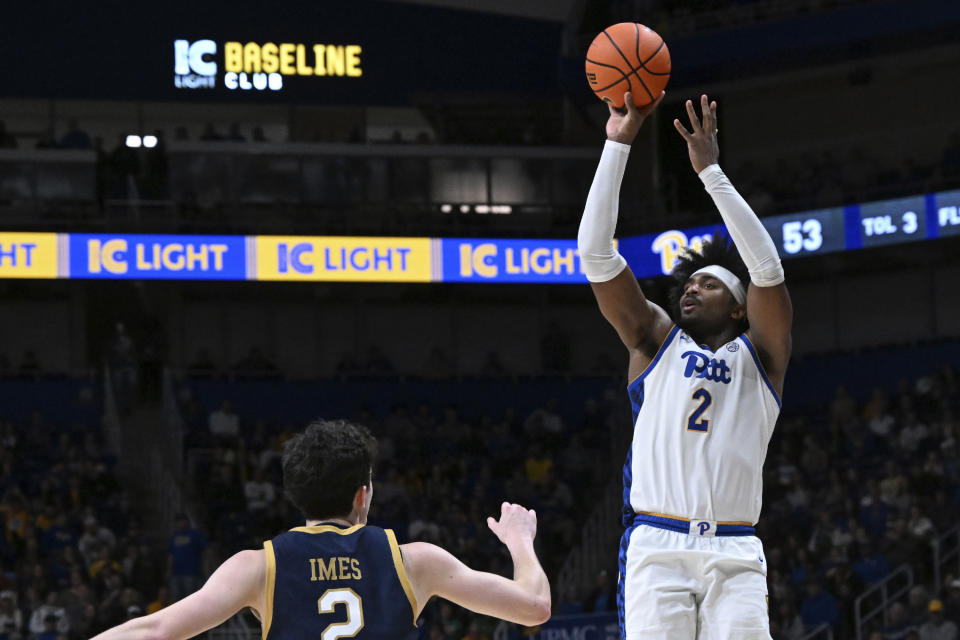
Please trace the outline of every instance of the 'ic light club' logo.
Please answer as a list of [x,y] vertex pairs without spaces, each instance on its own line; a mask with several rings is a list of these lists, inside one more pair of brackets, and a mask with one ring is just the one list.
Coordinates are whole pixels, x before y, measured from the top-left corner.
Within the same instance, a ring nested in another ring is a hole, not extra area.
[[177,88],[197,89],[202,88],[216,88],[217,63],[206,58],[216,55],[217,45],[213,40],[203,39],[192,43],[186,40],[175,40],[174,44],[175,64],[175,74],[174,83]]

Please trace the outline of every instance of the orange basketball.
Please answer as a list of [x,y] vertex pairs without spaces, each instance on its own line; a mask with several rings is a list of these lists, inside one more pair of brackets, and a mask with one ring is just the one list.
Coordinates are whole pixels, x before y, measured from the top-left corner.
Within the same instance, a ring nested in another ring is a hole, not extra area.
[[618,108],[624,106],[624,93],[630,91],[636,106],[644,106],[657,98],[665,87],[670,77],[671,65],[669,51],[662,37],[642,24],[628,22],[613,25],[603,30],[592,42],[587,52],[585,67],[587,79],[590,87],[600,99]]

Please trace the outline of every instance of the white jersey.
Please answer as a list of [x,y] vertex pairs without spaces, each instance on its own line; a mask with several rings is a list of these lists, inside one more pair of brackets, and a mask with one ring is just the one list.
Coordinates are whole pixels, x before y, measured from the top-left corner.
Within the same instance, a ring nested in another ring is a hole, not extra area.
[[713,352],[697,343],[675,325],[645,371],[627,386],[635,418],[633,440],[624,470],[625,525],[636,512],[723,523],[755,524],[760,516],[762,496],[762,468],[781,402],[766,375],[746,333]]

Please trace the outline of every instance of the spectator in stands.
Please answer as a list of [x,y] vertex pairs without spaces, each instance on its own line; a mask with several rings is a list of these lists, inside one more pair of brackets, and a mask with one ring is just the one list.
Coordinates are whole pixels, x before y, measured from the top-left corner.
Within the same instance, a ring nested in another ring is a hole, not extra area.
[[379,375],[391,374],[394,370],[394,367],[382,350],[378,345],[370,346],[365,369],[368,374]]
[[168,587],[162,585],[158,588],[156,598],[147,605],[146,614],[151,614],[173,604],[173,602],[169,596],[169,591]]
[[92,603],[94,596],[89,587],[84,580],[83,574],[78,568],[71,573],[71,584],[70,588],[61,592],[60,597],[60,603],[66,612],[72,631],[73,629],[75,635],[77,631],[77,625],[82,621],[84,611],[88,604]]
[[70,628],[69,620],[67,616],[64,608],[59,605],[58,600],[58,591],[51,590],[47,593],[43,604],[36,608],[32,613],[29,624],[29,628],[30,632],[37,635],[50,632],[47,627],[52,618],[53,631],[61,633],[67,633]]
[[206,539],[200,531],[191,527],[187,517],[180,513],[175,520],[175,528],[168,545],[169,557],[170,596],[173,601],[177,601],[196,591],[201,584],[203,553],[206,547]]
[[205,141],[221,141],[225,138],[215,130],[214,123],[208,122],[205,127],[198,140]]
[[480,624],[478,620],[474,619],[469,624],[466,635],[464,636],[462,640],[488,640],[488,636],[484,634],[481,630]]
[[46,128],[39,136],[35,144],[35,149],[54,149],[58,148],[58,144],[54,136],[53,129],[51,128]]
[[18,144],[16,138],[11,134],[7,130],[5,121],[0,120],[0,149],[6,148],[9,149],[17,148]]
[[886,530],[889,512],[889,506],[880,493],[879,484],[872,478],[869,482],[869,494],[861,499],[861,513],[860,522],[872,539],[878,539],[883,536]]
[[117,144],[107,157],[105,170],[105,193],[107,198],[120,199],[135,199],[139,197],[139,186],[136,182],[140,172],[140,160],[136,150],[127,146],[125,134],[119,134]]
[[907,632],[910,630],[910,625],[906,615],[906,608],[902,603],[896,602],[889,608],[887,623],[881,628],[881,633],[884,640],[905,640]]
[[0,634],[7,636],[10,640],[20,635],[23,625],[22,613],[17,605],[17,597],[15,592],[9,589],[5,589],[0,594]]
[[773,636],[779,640],[800,640],[806,635],[803,621],[790,599],[784,599],[778,604],[776,615],[771,622],[776,621],[777,631]]
[[462,637],[464,627],[462,621],[457,617],[451,604],[444,600],[440,605],[440,625],[446,637],[454,639]]
[[230,124],[227,136],[226,137],[227,140],[233,142],[246,142],[246,138],[241,132],[239,123],[234,122]]
[[489,351],[483,364],[480,371],[481,375],[495,377],[506,374],[506,368],[503,364],[498,353],[494,351]]
[[801,606],[800,614],[807,632],[820,625],[826,623],[832,627],[836,626],[839,619],[839,613],[836,598],[828,592],[824,591],[819,581],[811,578],[807,583],[806,591],[807,595]]
[[958,636],[958,625],[945,617],[944,608],[944,603],[938,599],[934,599],[929,602],[928,608],[930,613],[928,620],[919,628],[920,640],[957,640]]
[[923,623],[929,615],[929,604],[931,599],[928,591],[925,585],[917,584],[912,587],[908,593],[908,599],[906,605],[906,616],[912,625],[917,626]]
[[76,118],[71,118],[68,123],[67,132],[60,140],[60,147],[66,149],[71,149],[84,150],[92,148],[91,139],[88,133],[81,129]]
[[537,484],[546,482],[552,471],[554,463],[551,455],[547,452],[546,448],[542,442],[537,441],[530,448],[531,452],[525,462],[526,477],[529,482]]
[[860,559],[855,562],[853,566],[853,570],[867,585],[879,582],[889,574],[890,568],[887,560],[880,551],[875,541],[860,545]]
[[923,546],[927,546],[928,541],[937,533],[931,520],[921,512],[919,505],[914,504],[910,510],[910,514],[907,526],[909,533]]
[[588,611],[594,613],[610,612],[616,610],[616,596],[609,575],[606,570],[602,570],[597,573],[593,587],[586,599],[585,606]]
[[259,467],[254,467],[253,477],[244,484],[244,493],[246,501],[246,507],[255,524],[264,523],[269,515],[277,498],[277,492],[273,484],[264,478],[263,470]]
[[570,583],[565,590],[556,611],[557,615],[574,615],[583,613],[585,609],[585,604],[583,599],[580,594],[581,590],[577,584]]
[[106,546],[102,546],[97,549],[94,561],[89,563],[88,571],[91,579],[96,580],[101,572],[107,569],[114,572],[121,573],[123,569],[122,565],[113,558],[112,550]]
[[219,409],[211,413],[209,417],[208,426],[210,433],[220,442],[231,446],[235,444],[240,432],[239,416],[235,413],[232,403],[228,400],[224,400]]
[[266,358],[259,347],[253,345],[246,356],[239,361],[234,366],[234,370],[237,375],[241,377],[271,377],[277,373],[277,369],[273,362]]
[[106,550],[109,554],[116,547],[116,537],[112,531],[106,527],[100,524],[95,516],[89,515],[84,519],[84,532],[79,541],[78,546],[87,566],[91,566],[95,561],[99,559],[100,549]]
[[558,411],[558,402],[556,398],[551,398],[545,406],[534,410],[524,422],[524,432],[533,439],[545,439],[549,441],[557,441],[566,428],[564,422]]
[[66,640],[60,634],[57,628],[58,618],[52,614],[48,614],[43,620],[42,631],[38,633],[32,633],[32,640]]

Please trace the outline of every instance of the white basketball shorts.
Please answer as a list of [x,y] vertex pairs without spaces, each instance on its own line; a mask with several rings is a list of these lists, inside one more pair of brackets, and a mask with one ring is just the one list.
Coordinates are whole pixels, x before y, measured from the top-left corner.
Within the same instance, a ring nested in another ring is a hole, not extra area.
[[761,541],[753,535],[712,537],[666,530],[646,525],[633,525],[624,532],[620,550],[620,576],[617,596],[622,638],[626,640],[770,640],[765,558]]

